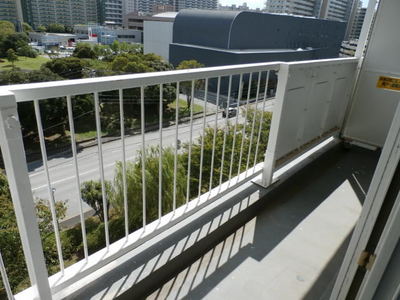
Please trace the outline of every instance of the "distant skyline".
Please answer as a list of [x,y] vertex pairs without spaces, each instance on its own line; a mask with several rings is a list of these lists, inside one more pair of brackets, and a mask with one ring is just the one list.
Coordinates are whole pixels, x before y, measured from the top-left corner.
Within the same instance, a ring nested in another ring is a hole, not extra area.
[[[242,5],[245,1],[249,7],[253,9],[258,8],[264,8],[266,0],[247,0],[249,1],[243,0],[219,0],[220,4],[223,5],[233,5],[231,4]],[[362,0],[363,4],[363,7],[366,7],[368,3],[368,0]]]

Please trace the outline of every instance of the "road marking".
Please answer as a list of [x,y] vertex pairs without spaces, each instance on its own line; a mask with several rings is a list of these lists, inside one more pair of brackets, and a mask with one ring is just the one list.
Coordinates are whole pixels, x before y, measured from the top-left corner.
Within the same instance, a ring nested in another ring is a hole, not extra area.
[[[75,178],[75,174],[74,176],[70,176],[50,183],[53,185],[66,181],[70,180]],[[81,173],[78,175],[81,176],[86,175],[94,172],[98,172],[99,171],[97,167],[96,169],[89,170]],[[38,187],[32,188],[32,191],[36,191],[41,189],[49,187],[45,184]],[[105,167],[103,168],[108,168],[115,165],[116,162],[111,163],[103,166]]]

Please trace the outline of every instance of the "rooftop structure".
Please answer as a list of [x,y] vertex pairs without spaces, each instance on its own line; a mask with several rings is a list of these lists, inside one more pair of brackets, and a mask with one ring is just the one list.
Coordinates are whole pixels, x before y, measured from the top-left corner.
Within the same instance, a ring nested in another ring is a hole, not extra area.
[[178,13],[174,21],[173,33],[169,41],[161,31],[164,24],[159,23],[145,29],[145,52],[165,55],[164,52],[169,48],[169,61],[177,66],[181,61],[194,59],[207,66],[211,66],[268,61],[288,61],[337,57],[344,34],[346,23],[301,17],[277,15],[265,13],[197,10],[185,10]]

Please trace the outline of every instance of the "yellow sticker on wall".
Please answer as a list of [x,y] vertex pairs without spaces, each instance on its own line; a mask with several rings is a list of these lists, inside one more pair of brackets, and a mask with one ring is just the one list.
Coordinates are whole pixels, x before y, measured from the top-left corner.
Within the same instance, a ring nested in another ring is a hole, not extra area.
[[385,76],[380,76],[377,83],[377,88],[389,89],[392,90],[400,91],[400,78],[389,77]]

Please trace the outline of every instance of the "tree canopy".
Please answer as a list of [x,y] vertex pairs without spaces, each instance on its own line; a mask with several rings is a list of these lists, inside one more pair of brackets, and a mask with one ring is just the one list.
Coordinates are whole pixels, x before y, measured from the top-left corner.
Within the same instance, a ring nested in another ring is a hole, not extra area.
[[73,53],[73,56],[80,58],[84,58],[93,59],[97,58],[96,52],[95,52],[89,44],[85,43],[78,43]]
[[0,23],[0,41],[5,37],[16,32],[14,24],[8,21],[1,20]]
[[[192,84],[191,80],[186,82],[181,82],[180,86],[181,90],[181,92],[185,94],[187,98],[187,108],[189,109],[191,105],[192,101],[192,97],[191,93],[192,89]],[[204,65],[195,60],[185,60],[180,62],[180,63],[176,68],[177,70],[190,69],[199,68],[204,67]],[[203,85],[203,81],[201,80],[197,80],[195,81],[194,82],[194,89],[200,89]]]

